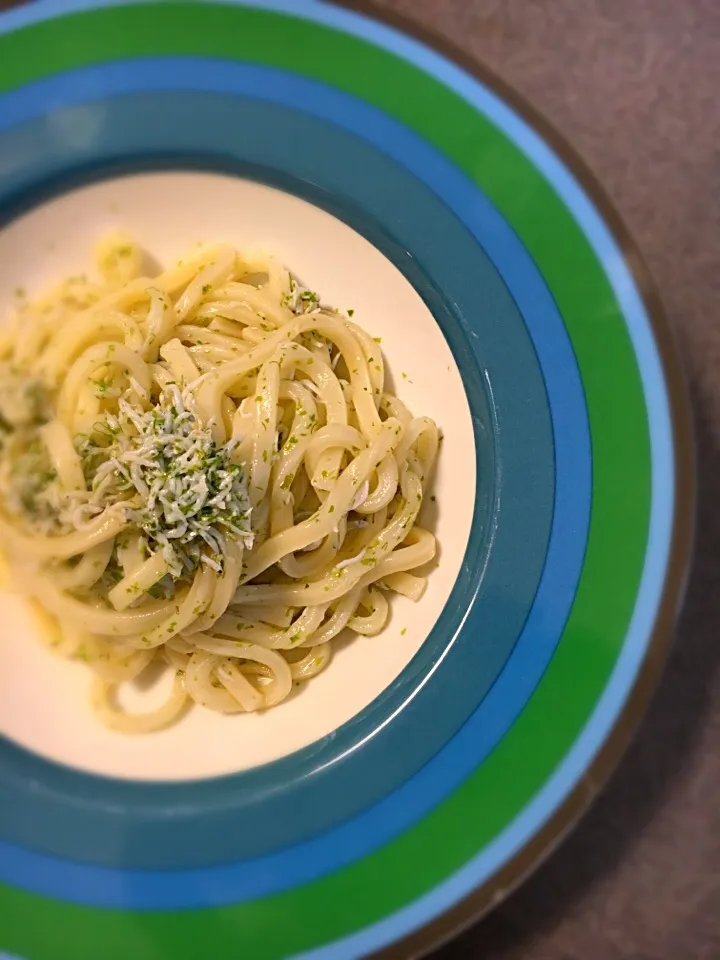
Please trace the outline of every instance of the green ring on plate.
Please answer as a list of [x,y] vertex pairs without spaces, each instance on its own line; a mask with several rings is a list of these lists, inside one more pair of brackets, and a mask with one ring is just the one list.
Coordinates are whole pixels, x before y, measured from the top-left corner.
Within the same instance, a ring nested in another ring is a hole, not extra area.
[[[287,67],[353,93],[395,116],[445,153],[478,184],[512,224],[536,260],[557,301],[576,351],[588,402],[594,461],[593,509],[586,562],[571,616],[552,664],[515,726],[490,758],[454,794],[416,827],[364,860],[305,887],[241,907],[177,914],[123,914],[52,903],[15,891],[2,891],[3,914],[11,919],[19,947],[37,957],[47,956],[47,929],[63,936],[66,955],[91,956],[91,944],[104,943],[108,957],[154,957],[154,943],[175,956],[190,956],[229,927],[253,960],[286,955],[345,935],[404,906],[449,876],[486,844],[523,808],[568,749],[593,709],[622,648],[644,561],[650,502],[650,456],[644,396],[626,327],[607,318],[622,316],[608,281],[579,227],[532,164],[496,127],[436,80],[385,51],[326,28],[254,9],[169,4],[106,9],[37,25],[0,40],[0,87],[16,86],[55,71],[105,59],[158,54],[205,54]],[[685,558],[674,564],[675,580],[662,614],[669,620]],[[685,554],[687,516],[676,522],[675,545]],[[493,164],[478,170],[478,143],[493,154]],[[35,43],[45,45],[42,71],[31,64]],[[611,312],[596,326],[588,304]],[[679,496],[691,479],[687,470],[680,476]],[[589,649],[584,639],[590,634],[604,640]],[[685,414],[675,382],[676,413]],[[618,557],[616,538],[621,537],[625,552]],[[618,475],[618,459],[625,465],[626,476]],[[672,366],[665,343],[665,364]],[[481,805],[491,795],[492,806]]]

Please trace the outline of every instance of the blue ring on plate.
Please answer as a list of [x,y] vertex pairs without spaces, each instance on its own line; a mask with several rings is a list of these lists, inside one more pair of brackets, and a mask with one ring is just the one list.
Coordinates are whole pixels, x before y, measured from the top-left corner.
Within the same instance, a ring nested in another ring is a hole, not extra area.
[[[572,356],[571,351],[568,343],[567,346],[567,350],[569,350],[570,352],[570,357],[572,361]],[[587,486],[589,490],[589,464],[588,466],[588,481]],[[473,765],[478,762],[476,756],[473,761]],[[133,69],[134,71],[137,67],[137,65],[135,62],[133,65]],[[507,233],[509,232],[507,227],[505,224],[505,232]],[[548,297],[549,297],[549,293],[548,295],[546,289],[545,292],[545,296]],[[570,407],[574,409],[577,409],[577,407],[573,407],[572,403],[570,406]],[[233,899],[237,899],[236,895],[231,898]],[[573,583],[572,591],[574,592],[574,585]],[[255,893],[257,894],[259,891],[258,892],[256,888]],[[575,371],[575,375],[577,376],[577,371]],[[544,288],[544,284],[542,284],[543,290]],[[562,332],[564,337],[564,329]],[[294,83],[297,78],[294,78],[296,79],[292,82]],[[565,357],[566,362],[567,361],[567,357]],[[265,73],[268,71],[262,71]],[[386,120],[387,120],[387,118],[383,118]],[[578,381],[578,386],[579,384],[579,379]],[[563,501],[561,500],[560,502],[562,503]],[[497,217],[497,214],[494,215]],[[437,802],[437,800],[433,801],[436,802]],[[584,545],[584,541],[583,539],[583,543]],[[516,239],[515,242],[517,243]],[[541,281],[540,281],[541,283],[543,282]]]

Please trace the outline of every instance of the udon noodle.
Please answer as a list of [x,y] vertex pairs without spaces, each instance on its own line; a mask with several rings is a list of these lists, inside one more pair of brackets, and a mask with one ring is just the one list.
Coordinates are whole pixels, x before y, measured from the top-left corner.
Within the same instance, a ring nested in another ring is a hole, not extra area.
[[[438,429],[428,417],[416,417],[387,389],[381,345],[343,313],[330,308],[272,258],[219,245],[204,247],[153,279],[143,275],[143,254],[130,237],[115,235],[97,245],[98,282],[75,276],[33,302],[20,302],[0,342],[0,533],[14,584],[29,597],[46,622],[51,643],[59,653],[84,661],[93,672],[92,703],[99,718],[114,729],[139,733],[166,727],[192,702],[223,713],[268,709],[286,699],[294,683],[305,683],[329,665],[333,639],[345,629],[368,636],[380,633],[388,617],[388,591],[419,600],[426,581],[414,572],[435,556],[435,537],[416,523],[438,449]],[[158,710],[131,714],[118,705],[118,687],[160,661],[175,673],[171,693]]]

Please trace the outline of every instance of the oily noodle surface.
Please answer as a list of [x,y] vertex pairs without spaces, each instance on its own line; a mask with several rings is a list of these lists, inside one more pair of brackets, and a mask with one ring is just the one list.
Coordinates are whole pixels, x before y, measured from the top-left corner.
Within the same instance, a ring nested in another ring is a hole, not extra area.
[[[144,732],[167,726],[191,701],[224,713],[270,708],[286,698],[295,682],[307,682],[330,663],[333,638],[346,628],[369,637],[380,632],[387,621],[389,590],[418,600],[425,578],[409,573],[434,558],[435,538],[415,523],[438,450],[438,430],[430,418],[416,417],[386,387],[381,345],[346,315],[326,306],[271,257],[216,245],[199,248],[174,268],[148,278],[141,250],[126,236],[116,235],[97,244],[98,282],[76,276],[34,301],[18,300],[14,322],[2,333],[0,396],[3,442],[0,470],[0,529],[14,585],[30,597],[57,652],[85,661],[94,674],[92,702],[99,719],[119,731]],[[117,688],[159,661],[175,672],[172,691],[159,710],[133,715],[118,706]]]

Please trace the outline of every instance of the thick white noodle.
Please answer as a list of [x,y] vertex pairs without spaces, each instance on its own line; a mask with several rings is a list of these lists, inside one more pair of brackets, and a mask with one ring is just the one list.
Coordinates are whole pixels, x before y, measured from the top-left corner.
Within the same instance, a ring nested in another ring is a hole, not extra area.
[[[193,702],[223,713],[269,709],[285,699],[295,684],[307,682],[331,662],[333,639],[346,629],[367,637],[381,632],[389,615],[389,589],[417,601],[423,594],[425,578],[410,572],[427,564],[435,555],[435,538],[416,523],[438,451],[439,431],[428,417],[415,417],[397,397],[385,391],[385,365],[379,343],[346,316],[323,306],[270,257],[217,245],[203,248],[155,278],[141,276],[142,252],[129,237],[115,235],[97,246],[98,283],[75,277],[19,309],[16,322],[0,343],[0,361],[20,384],[40,384],[50,406],[34,425],[10,393],[9,416],[0,391],[0,414],[14,429],[0,459],[0,530],[15,581],[39,608],[57,651],[85,661],[95,675],[91,699],[97,717],[114,730],[145,733],[169,725]],[[117,423],[122,449],[130,448],[137,420],[174,389],[198,424],[245,469],[252,535],[225,535],[220,563],[209,557],[179,577],[165,548],[149,543],[136,517],[150,493],[128,453],[127,467],[136,489],[118,502],[102,501],[102,493],[118,474],[117,460],[89,467],[82,442],[103,443],[104,421]],[[36,434],[52,477],[42,495],[57,513],[39,524],[32,497],[27,516],[11,496],[19,454]],[[175,673],[168,701],[152,712],[131,715],[118,704],[119,687],[159,661]]]

